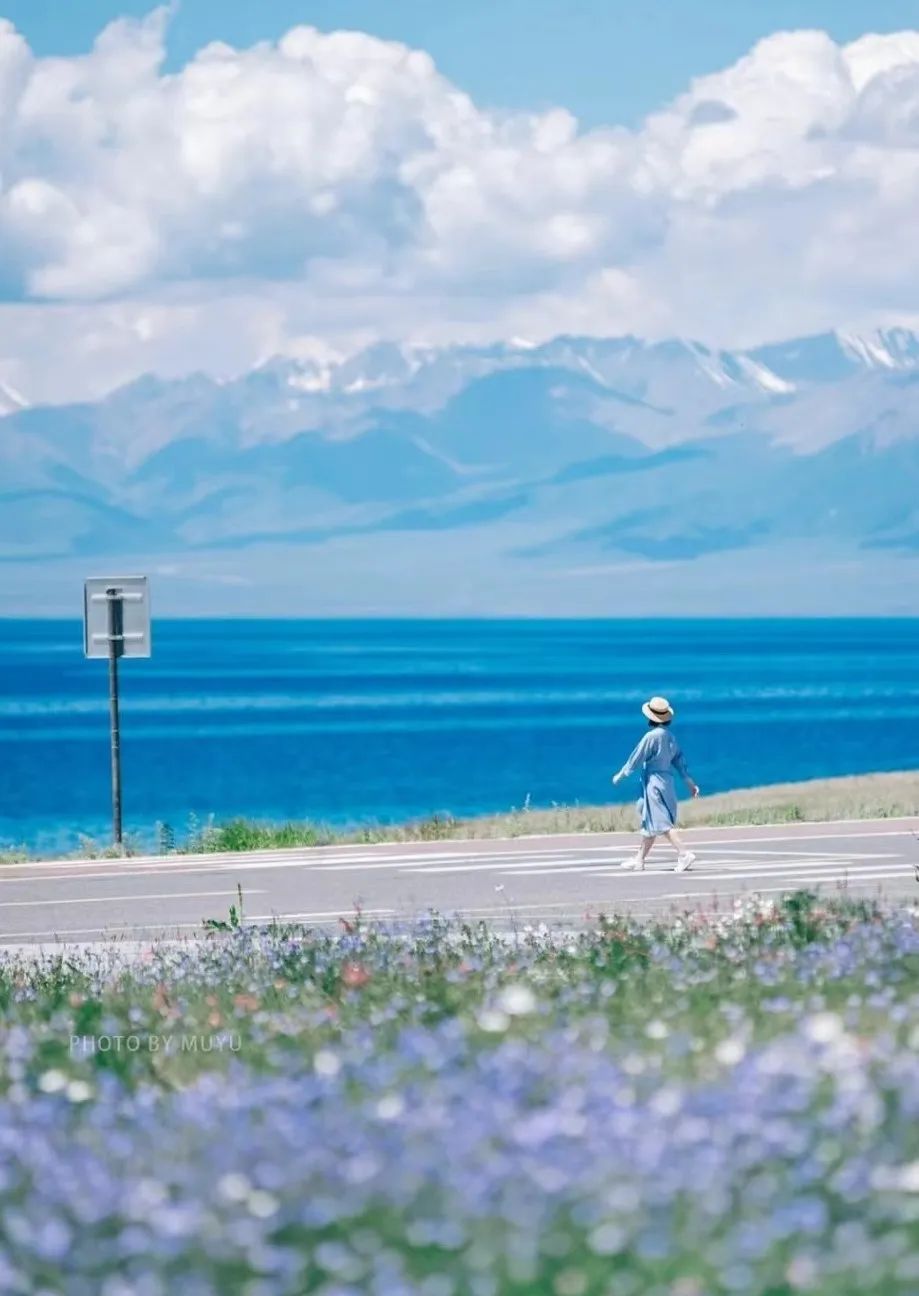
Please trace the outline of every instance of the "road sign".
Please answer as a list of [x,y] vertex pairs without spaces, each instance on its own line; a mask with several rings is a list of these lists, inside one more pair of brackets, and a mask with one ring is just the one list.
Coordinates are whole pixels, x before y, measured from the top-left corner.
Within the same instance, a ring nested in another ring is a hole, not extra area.
[[151,627],[148,582],[145,576],[106,579],[96,578],[86,580],[84,600],[84,649],[86,657],[108,659],[110,655],[110,608],[113,602],[120,605],[121,624],[116,642],[116,656],[146,658],[151,657]]
[[150,609],[147,577],[97,579],[86,580],[84,595],[84,650],[87,658],[107,658],[109,669],[110,730],[113,834],[115,846],[121,849],[123,843],[120,714],[118,660],[123,657],[149,657],[151,653]]

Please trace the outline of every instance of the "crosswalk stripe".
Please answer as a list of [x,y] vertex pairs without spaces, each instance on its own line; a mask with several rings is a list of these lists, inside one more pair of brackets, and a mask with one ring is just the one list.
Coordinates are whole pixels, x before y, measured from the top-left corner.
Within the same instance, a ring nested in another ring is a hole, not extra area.
[[[611,851],[626,848],[635,834],[617,830],[602,833],[574,832],[552,836],[541,834],[524,834],[486,839],[450,839],[443,843],[351,843],[311,847],[268,848],[251,852],[210,852],[169,857],[137,856],[130,862],[136,867],[164,870],[206,863],[215,867],[230,866],[247,867],[254,864],[301,867],[308,858],[317,862],[372,862],[380,858],[380,852],[395,849],[418,860],[443,856],[443,846],[460,852],[472,842],[491,842],[490,848],[504,847],[512,852],[522,843],[565,842],[564,851]],[[685,829],[692,847],[715,851],[722,848],[788,842],[805,842],[912,837],[919,829],[919,817],[904,817],[880,822],[869,818],[792,826],[770,825],[748,829],[731,825]],[[125,860],[119,859],[74,861],[57,859],[3,866],[27,876],[73,867],[76,873],[88,864],[114,874],[124,869]],[[591,841],[603,841],[602,845],[585,845]]]
[[337,872],[368,871],[397,867],[405,870],[417,869],[421,870],[442,862],[447,866],[452,862],[475,863],[482,865],[535,858],[555,861],[564,858],[580,859],[587,855],[610,856],[609,847],[573,848],[539,851],[529,853],[519,850],[492,852],[481,851],[449,852],[433,852],[425,856],[411,855],[375,856],[370,863],[348,863],[318,861],[312,866],[319,871]]
[[[837,859],[770,861],[759,864],[750,858],[727,861],[696,861],[692,871],[706,874],[717,869],[723,870],[726,876],[739,876],[748,871],[765,875],[776,873],[818,871],[828,869],[841,869],[853,867],[871,867],[880,868],[895,862],[897,857],[888,856],[867,860],[846,857]],[[552,875],[562,873],[595,873],[600,872],[614,876],[630,876],[636,871],[625,869],[619,864],[604,865],[588,864],[561,868],[553,866],[543,867],[517,867],[499,870],[502,876],[523,875]],[[676,861],[668,861],[663,867],[655,862],[649,862],[647,872],[671,871]]]
[[[513,865],[468,863],[443,866],[434,865],[423,868],[400,868],[400,873],[407,876],[441,875],[491,871],[504,875],[526,873],[536,874],[573,873],[598,870],[611,870],[615,873],[625,873],[620,866],[620,861],[609,861],[583,864],[578,861],[564,863],[554,860],[541,863],[536,860],[521,860]],[[766,860],[760,865],[753,857],[738,857],[733,860],[717,860],[711,862],[711,867],[746,867],[764,871],[787,869],[792,864],[796,867],[843,866],[850,862],[860,862],[862,857],[847,856],[797,857],[788,861]],[[896,857],[891,855],[871,855],[863,858],[880,864]],[[703,858],[695,867],[704,869],[708,862]],[[648,866],[653,871],[654,863]]]
[[[913,870],[905,864],[896,870],[887,870],[882,867],[869,868],[863,867],[840,870],[838,866],[834,869],[809,870],[781,869],[768,872],[753,870],[736,870],[720,873],[690,871],[678,876],[689,881],[729,881],[739,878],[763,879],[769,881],[782,877],[788,877],[800,882],[817,883],[827,880],[844,881],[859,878],[901,878],[910,876]],[[610,878],[623,875],[616,870],[601,873],[596,871],[592,876]],[[652,876],[649,871],[638,877]]]
[[[438,853],[415,857],[401,855],[378,860],[372,864],[331,864],[306,858],[252,860],[246,854],[226,861],[221,857],[214,863],[184,863],[178,868],[172,862],[162,875],[167,877],[229,873],[236,874],[269,870],[300,869],[319,872],[393,870],[402,872],[469,871],[475,869],[499,869],[509,860],[515,867],[540,867],[543,860],[547,868],[569,860],[573,866],[586,857],[603,856],[597,867],[604,867],[613,853],[606,847],[531,852],[511,851],[496,854],[474,853],[446,855]],[[41,876],[41,882],[71,882],[91,880],[115,880],[160,875],[160,865],[124,868],[119,871],[89,869],[84,865]],[[735,851],[725,854],[726,847],[718,851],[704,850],[704,859],[719,864],[752,863],[751,854],[767,863],[787,856],[801,860],[835,858],[826,852],[758,851],[741,856]],[[0,886],[26,885],[35,879],[21,875],[8,875],[7,868],[19,872],[13,865],[0,870]],[[890,859],[889,853],[846,854],[845,859]],[[444,858],[462,861],[455,864],[439,864]]]

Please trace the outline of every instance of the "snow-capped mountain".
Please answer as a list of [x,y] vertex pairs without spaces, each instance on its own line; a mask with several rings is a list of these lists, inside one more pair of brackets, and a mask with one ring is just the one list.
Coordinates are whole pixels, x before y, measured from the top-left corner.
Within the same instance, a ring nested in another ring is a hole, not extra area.
[[[557,371],[570,379],[583,378],[591,383],[590,415],[602,425],[620,426],[624,420],[647,445],[672,445],[731,426],[749,405],[780,407],[811,392],[830,411],[828,388],[840,389],[848,400],[855,386],[846,380],[907,376],[919,369],[919,337],[904,329],[858,334],[829,334],[745,352],[717,351],[686,339],[651,343],[631,337],[613,339],[559,338],[539,346],[519,340],[502,345],[445,349],[381,344],[336,365],[276,359],[235,384],[244,401],[257,390],[258,436],[286,435],[292,427],[315,426],[330,434],[350,435],[362,429],[368,410],[408,410],[427,415],[435,413],[479,379],[512,371]],[[790,443],[808,446],[809,428],[775,420],[775,431]]]
[[[891,574],[919,554],[919,337],[899,330],[830,334],[739,352],[717,351],[693,342],[563,337],[538,346],[527,342],[446,348],[381,344],[350,358],[275,358],[230,383],[198,375],[175,382],[145,377],[94,405],[13,409],[14,396],[0,390],[0,497],[0,594],[20,565],[115,562],[173,570],[221,570],[221,580],[261,582],[272,571],[271,611],[287,606],[292,594],[350,611],[349,594],[382,563],[391,589],[412,590],[411,610],[454,608],[444,593],[445,571],[485,571],[488,590],[508,589],[534,613],[558,598],[557,573],[588,573],[584,610],[604,611],[605,570],[633,566],[661,581],[670,564],[680,564],[680,591],[702,590],[729,572],[772,570],[780,552],[804,590],[818,551],[832,551],[837,568],[873,596],[886,580],[902,591],[890,606],[908,610],[911,594]],[[481,584],[462,597],[475,610]],[[860,596],[840,594],[842,609]]]
[[822,385],[870,371],[891,372],[919,369],[919,336],[902,328],[861,333],[843,332],[821,335],[743,352],[717,351],[687,339],[650,343],[634,337],[614,338],[561,337],[540,345],[521,339],[485,347],[456,347],[440,350],[424,346],[380,344],[337,364],[275,360],[259,369],[279,374],[295,390],[345,395],[387,391],[429,396],[501,368],[566,368],[594,379],[601,386],[646,399],[655,380],[671,387],[686,380],[717,392],[745,390],[773,395],[789,395],[802,386]]

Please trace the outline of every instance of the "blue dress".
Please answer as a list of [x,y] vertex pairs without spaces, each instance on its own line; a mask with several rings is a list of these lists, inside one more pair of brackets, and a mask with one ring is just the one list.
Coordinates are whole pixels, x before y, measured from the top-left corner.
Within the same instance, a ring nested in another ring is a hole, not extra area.
[[649,730],[635,749],[620,772],[620,777],[627,777],[641,768],[642,794],[638,804],[642,835],[648,837],[662,836],[676,827],[678,807],[673,770],[675,769],[688,784],[691,780],[682,752],[676,739],[668,728],[661,726]]

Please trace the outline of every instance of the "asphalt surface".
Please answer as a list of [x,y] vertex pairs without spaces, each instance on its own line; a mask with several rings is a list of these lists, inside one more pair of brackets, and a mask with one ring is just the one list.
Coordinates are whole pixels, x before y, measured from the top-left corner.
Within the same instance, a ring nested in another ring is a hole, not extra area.
[[184,937],[201,934],[205,918],[226,918],[241,886],[246,921],[267,923],[276,918],[315,927],[336,925],[359,905],[367,919],[404,920],[432,910],[506,926],[544,922],[567,927],[620,911],[644,918],[674,912],[731,908],[734,898],[754,894],[773,896],[804,887],[825,893],[866,895],[919,904],[919,819],[739,829],[700,829],[683,834],[699,857],[691,872],[676,875],[673,849],[658,842],[644,873],[623,872],[617,865],[635,851],[635,835],[595,835],[325,848],[244,854],[11,865],[0,868],[0,944],[25,946]]

